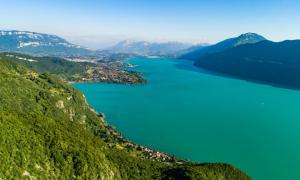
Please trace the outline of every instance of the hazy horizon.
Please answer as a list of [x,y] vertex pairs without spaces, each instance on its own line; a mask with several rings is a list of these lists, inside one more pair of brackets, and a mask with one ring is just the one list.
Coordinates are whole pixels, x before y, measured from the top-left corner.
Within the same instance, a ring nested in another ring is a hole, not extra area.
[[162,1],[155,0],[151,1],[141,0],[118,0],[110,1],[102,0],[98,1],[92,0],[88,0],[83,2],[67,0],[40,1],[36,0],[30,0],[26,1],[16,0],[11,1],[5,0],[0,0],[2,6],[2,11],[0,12],[2,25],[1,29],[6,30],[10,29],[31,31],[58,35],[73,43],[96,49],[108,47],[122,40],[130,39],[134,40],[167,41],[173,41],[195,43],[208,43],[212,44],[227,38],[234,37],[244,33],[251,32],[257,33],[262,35],[268,39],[275,41],[281,41],[287,39],[300,39],[300,33],[295,31],[295,29],[300,29],[300,24],[296,23],[300,13],[298,9],[300,2],[295,1],[277,0],[268,0],[264,1],[254,0],[239,1],[233,0],[225,2],[221,0],[213,1],[206,0],[202,1],[190,0],[182,2],[166,0]]

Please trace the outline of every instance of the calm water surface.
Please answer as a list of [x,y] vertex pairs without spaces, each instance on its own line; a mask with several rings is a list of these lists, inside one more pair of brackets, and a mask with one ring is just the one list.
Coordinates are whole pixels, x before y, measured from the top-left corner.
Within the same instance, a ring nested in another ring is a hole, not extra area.
[[125,136],[133,141],[177,156],[181,158],[199,162],[224,162],[232,164],[256,179],[262,180],[267,179],[275,180],[290,179],[300,179],[300,91],[277,88],[271,86],[252,83],[240,80],[207,74],[203,71],[193,68],[191,62],[182,60],[178,61],[163,59],[131,59],[130,62],[138,65],[135,70],[144,72],[144,77],[150,82],[145,85],[124,85],[93,83],[73,85],[84,93],[88,101],[97,111],[105,113],[107,121],[114,126]]

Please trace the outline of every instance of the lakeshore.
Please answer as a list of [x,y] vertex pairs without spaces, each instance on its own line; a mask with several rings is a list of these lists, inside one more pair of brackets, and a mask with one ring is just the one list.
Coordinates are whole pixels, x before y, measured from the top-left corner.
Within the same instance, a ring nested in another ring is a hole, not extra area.
[[[102,122],[103,122],[105,127],[109,132],[111,137],[115,140],[114,143],[108,143],[109,148],[116,148],[123,149],[125,148],[130,151],[134,150],[136,152],[140,152],[140,157],[142,157],[150,159],[155,161],[164,162],[176,163],[180,164],[186,161],[180,160],[174,157],[163,152],[158,151],[146,146],[134,143],[123,136],[122,135],[116,128],[108,124],[105,120],[104,113],[98,113],[98,116]],[[107,142],[106,136],[101,136],[102,139]]]
[[127,70],[126,68],[133,68],[136,66],[133,64],[120,62],[102,63],[98,63],[100,62],[96,63],[92,63],[94,64],[92,65],[87,66],[85,75],[74,78],[77,79],[72,81],[68,80],[65,81],[70,84],[78,83],[99,82],[106,83],[125,84],[143,84],[147,83],[147,79],[146,81],[142,76],[143,73],[134,71]]
[[[150,59],[132,59],[128,62],[139,65],[132,69],[143,73],[143,78],[147,79],[148,83],[142,86],[127,86],[112,84],[91,83],[85,84],[75,84],[74,86],[82,91],[86,96],[88,101],[97,111],[105,113],[107,122],[118,129],[126,139],[166,153],[174,155],[180,159],[185,159],[200,162],[222,162],[229,163],[245,171],[255,179],[295,179],[299,178],[298,172],[293,170],[300,158],[297,152],[300,148],[297,143],[300,138],[298,131],[299,125],[298,120],[300,116],[298,109],[300,105],[300,92],[296,91],[269,86],[200,72],[202,70],[194,71],[191,62],[185,61]],[[184,63],[186,68],[177,68],[179,63]],[[101,103],[97,102],[101,99]]]

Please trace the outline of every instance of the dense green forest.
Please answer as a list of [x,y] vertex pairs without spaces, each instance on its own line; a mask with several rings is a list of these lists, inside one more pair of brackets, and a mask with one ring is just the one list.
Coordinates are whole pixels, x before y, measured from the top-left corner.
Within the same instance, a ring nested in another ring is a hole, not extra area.
[[62,58],[56,57],[36,57],[22,54],[14,53],[0,53],[0,58],[4,58],[22,65],[40,73],[48,73],[55,74],[68,81],[78,80],[79,79],[83,77],[86,77],[86,72],[89,66],[90,67],[95,66],[95,64],[87,62],[74,62],[66,60]]
[[130,179],[231,179],[250,179],[247,175],[230,165],[224,164],[198,164],[187,162],[168,162],[151,160],[136,150],[126,147],[119,143],[110,132],[105,124],[87,103],[83,95],[78,91],[67,85],[54,75],[34,71],[12,61],[12,57],[1,56],[0,63],[0,165],[0,179],[18,179],[22,178],[35,179]]

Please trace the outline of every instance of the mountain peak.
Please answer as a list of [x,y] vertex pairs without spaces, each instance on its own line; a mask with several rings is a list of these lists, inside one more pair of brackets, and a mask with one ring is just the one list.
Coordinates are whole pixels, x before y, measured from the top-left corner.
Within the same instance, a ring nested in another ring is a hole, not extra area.
[[247,38],[250,39],[254,39],[265,40],[267,39],[262,36],[256,33],[249,32],[247,33],[242,34],[236,38],[243,39]]
[[202,56],[206,54],[211,53],[220,52],[225,50],[231,48],[246,44],[252,44],[257,43],[261,41],[267,40],[262,36],[258,34],[249,32],[240,35],[237,37],[232,38],[224,40],[216,44],[202,48],[197,49],[182,56],[181,57],[181,58],[186,59],[196,60],[200,58]]
[[247,33],[242,34],[236,38],[236,44],[235,42],[234,46],[238,46],[243,44],[256,43],[267,39],[262,36],[256,33],[249,32]]
[[257,36],[262,37],[262,36],[256,33],[248,32],[243,34],[242,34],[238,37],[259,37]]

